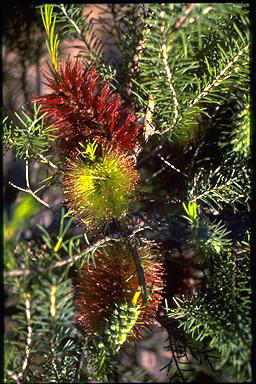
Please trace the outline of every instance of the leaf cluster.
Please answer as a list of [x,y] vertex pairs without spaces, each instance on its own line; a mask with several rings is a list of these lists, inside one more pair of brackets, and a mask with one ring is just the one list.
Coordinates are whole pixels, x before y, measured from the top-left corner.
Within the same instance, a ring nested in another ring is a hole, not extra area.
[[53,16],[53,10],[54,6],[50,4],[46,4],[46,5],[40,7],[42,19],[48,38],[46,42],[47,47],[49,54],[53,67],[57,69],[58,67],[58,50],[60,41],[58,35],[56,34],[55,33],[56,15]]
[[[70,276],[70,267],[94,258],[89,249],[83,254],[82,250],[86,241],[88,246],[88,239],[83,234],[67,236],[72,220],[66,221],[63,210],[60,219],[59,233],[57,237],[52,236],[44,227],[40,226],[41,235],[36,242],[20,242],[18,246],[6,240],[5,249],[6,281],[7,294],[11,299],[15,298],[15,315],[11,316],[11,335],[5,340],[6,350],[6,356],[5,363],[8,380],[15,377],[15,372],[19,372],[19,378],[25,380],[39,380],[43,378],[58,381],[64,380],[68,382],[79,381],[83,371],[81,369],[83,358],[81,337],[74,320],[73,286]],[[67,260],[63,260],[63,254],[70,256]]]
[[85,5],[73,4],[58,4],[56,6],[59,12],[58,19],[58,23],[60,36],[60,40],[67,39],[75,41],[78,39],[82,42],[78,46],[77,43],[73,44],[73,48],[79,48],[79,55],[82,56],[90,62],[93,61],[101,61],[102,51],[103,47],[102,43],[97,34],[95,26],[95,21],[93,15],[93,11],[88,11]]
[[249,381],[251,376],[250,354],[251,352],[251,306],[250,302],[251,288],[250,277],[248,276],[249,262],[249,248],[247,243],[242,246],[228,249],[230,250],[219,254],[213,258],[211,275],[209,277],[207,286],[201,289],[191,297],[184,296],[176,298],[177,308],[168,309],[170,318],[179,319],[181,328],[192,337],[196,341],[206,341],[209,348],[216,349],[220,356],[220,360],[214,362],[217,371],[231,363],[234,370],[232,374],[240,380]]
[[250,188],[250,175],[247,161],[242,163],[232,160],[232,164],[228,158],[224,161],[223,165],[218,167],[207,172],[203,169],[199,169],[195,175],[188,189],[188,197],[191,202],[197,202],[202,205],[207,206],[215,211],[221,210],[225,206],[230,205],[236,212],[236,203],[241,203],[246,204],[249,198]]
[[31,117],[23,107],[21,111],[14,114],[17,122],[10,121],[8,116],[3,119],[3,134],[4,154],[11,148],[15,149],[17,158],[24,159],[32,158],[37,160],[39,156],[48,151],[50,147],[51,131],[50,127],[46,128],[44,125],[44,116],[40,111],[41,107],[34,103],[34,113]]
[[[245,9],[240,10],[240,20],[238,16],[239,8],[221,4],[200,4],[187,6],[178,4],[158,5],[149,6],[148,18],[146,22],[147,26],[144,31],[144,48],[138,62],[142,87],[137,83],[136,94],[140,94],[137,101],[145,107],[149,96],[153,96],[155,103],[153,112],[153,123],[160,133],[168,133],[169,140],[192,140],[198,133],[200,116],[209,116],[210,106],[220,104],[239,89],[242,93],[246,93],[248,89],[248,66],[249,38],[245,27],[249,25]],[[235,33],[228,39],[223,30],[231,31],[230,27]],[[227,18],[227,8],[232,16]]]
[[[144,120],[144,133],[140,142],[146,144],[140,155],[151,171],[151,181],[155,178],[159,192],[158,203],[170,198],[156,177],[165,169],[166,180],[174,180],[173,172],[183,178],[184,188],[175,201],[177,212],[168,201],[168,215],[159,209],[152,221],[142,214],[144,225],[160,240],[165,223],[168,228],[182,225],[186,227],[185,247],[193,250],[193,258],[188,266],[192,271],[193,287],[166,299],[166,326],[169,336],[168,348],[173,353],[167,370],[171,380],[193,380],[196,370],[207,368],[216,378],[245,381],[251,380],[251,280],[249,271],[250,253],[248,230],[240,234],[240,243],[235,239],[230,211],[235,217],[235,225],[247,218],[250,210],[250,111],[248,91],[249,87],[249,46],[247,4],[109,4],[100,15],[98,25],[85,5],[71,4],[46,5],[42,14],[47,34],[47,44],[53,66],[58,67],[59,44],[63,39],[80,40],[79,53],[86,61],[99,63],[99,69],[104,78],[116,77],[114,88],[118,87],[128,94],[132,93],[136,106]],[[85,232],[78,229],[74,220],[61,210],[57,227],[38,226],[34,241],[29,243],[19,236],[35,207],[31,199],[22,198],[10,219],[5,219],[5,275],[7,296],[15,302],[15,314],[10,316],[11,332],[6,335],[6,380],[14,382],[26,381],[85,382],[91,379],[93,372],[95,380],[108,381],[115,372],[117,351],[127,338],[140,309],[134,296],[134,303],[115,303],[115,309],[101,335],[96,334],[94,339],[85,337],[75,323],[75,310],[73,302],[72,280],[78,269],[97,264],[93,254],[100,248],[103,253],[107,251],[106,244],[111,241],[119,242],[125,234],[114,227],[119,225],[114,222],[107,229],[111,235],[118,230],[118,236],[99,238],[95,232],[89,241]],[[28,159],[44,161],[47,165],[58,169],[55,181],[62,171],[45,158],[52,148],[51,127],[45,129],[44,118],[38,105],[34,103],[34,113],[31,117],[24,108],[15,114],[16,123],[7,116],[3,122],[5,152],[12,147],[18,157],[25,160],[28,180]],[[216,132],[213,145],[221,151],[217,164],[212,164],[211,153],[207,153],[207,132]],[[88,157],[87,162],[95,162],[96,142],[86,144],[79,141],[81,154]],[[114,51],[100,40],[96,32],[97,25],[116,43]],[[183,168],[179,169],[170,162],[175,148]],[[154,170],[153,153],[163,166]],[[72,75],[69,69],[64,84],[72,84]],[[44,180],[44,187],[50,189],[52,176]],[[232,119],[226,119],[228,105],[232,110]],[[57,124],[64,113],[60,106]],[[106,120],[114,110],[108,106]],[[29,191],[35,197],[40,188],[33,193],[27,181]],[[116,198],[112,208],[120,208]],[[61,104],[53,102],[55,112]],[[183,150],[181,144],[193,142]],[[171,246],[167,254],[174,259]],[[53,207],[38,198],[48,209]],[[146,231],[139,229],[141,235],[147,237]],[[176,239],[178,244],[184,241],[184,237]],[[78,88],[85,83],[82,76]],[[78,170],[74,180],[82,173]],[[128,136],[127,147],[132,142]],[[115,193],[121,185],[115,185]],[[91,109],[81,106],[82,111]],[[117,115],[125,110],[122,106]],[[145,185],[145,191],[152,187]]]

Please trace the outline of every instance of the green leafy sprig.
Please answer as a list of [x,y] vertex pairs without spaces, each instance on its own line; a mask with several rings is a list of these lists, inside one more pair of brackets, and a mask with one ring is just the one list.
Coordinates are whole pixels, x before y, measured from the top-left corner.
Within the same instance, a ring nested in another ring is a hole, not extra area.
[[59,53],[58,50],[60,41],[57,34],[55,34],[56,16],[57,15],[53,15],[53,13],[54,5],[50,4],[46,4],[40,7],[41,11],[41,14],[43,22],[48,38],[46,41],[46,43],[49,54],[52,64],[56,71],[58,69],[59,63],[58,57]]

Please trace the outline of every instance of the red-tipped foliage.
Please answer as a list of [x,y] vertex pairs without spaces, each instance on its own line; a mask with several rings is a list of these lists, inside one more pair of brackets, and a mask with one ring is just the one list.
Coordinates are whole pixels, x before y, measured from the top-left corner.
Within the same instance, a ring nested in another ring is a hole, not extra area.
[[139,146],[138,137],[142,129],[142,125],[138,123],[138,119],[134,112],[129,108],[124,108],[124,102],[118,93],[110,89],[109,80],[102,82],[100,77],[96,72],[96,65],[85,67],[82,61],[77,59],[72,63],[70,57],[67,61],[60,64],[58,72],[50,66],[50,74],[44,76],[48,81],[48,85],[54,92],[37,98],[33,101],[41,103],[43,112],[47,112],[46,118],[49,125],[52,125],[56,135],[56,139],[64,151],[72,151],[72,148],[78,147],[78,143],[87,139],[96,138],[98,142],[111,142],[112,145],[120,147],[125,150],[134,149]]

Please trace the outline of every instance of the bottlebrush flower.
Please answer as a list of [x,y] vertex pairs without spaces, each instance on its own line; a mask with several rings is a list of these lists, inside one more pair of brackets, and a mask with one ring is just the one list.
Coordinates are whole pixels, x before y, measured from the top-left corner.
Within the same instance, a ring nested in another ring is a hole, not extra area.
[[142,124],[139,123],[136,114],[129,108],[124,108],[124,102],[118,93],[110,89],[109,80],[101,81],[100,76],[96,72],[96,65],[92,66],[84,67],[84,63],[78,57],[73,63],[70,58],[65,62],[60,63],[58,72],[50,66],[50,73],[45,76],[48,81],[48,86],[53,89],[53,93],[36,98],[33,102],[39,102],[42,106],[42,112],[47,112],[46,118],[46,122],[51,125],[55,133],[57,142],[61,149],[67,152],[72,151],[77,147],[79,142],[82,142],[88,139],[97,139],[97,142],[111,141],[112,145],[119,146],[124,150],[134,150],[139,146],[138,137],[142,130]]
[[140,293],[138,290],[134,296],[133,302],[119,305],[115,303],[115,308],[109,319],[107,319],[107,325],[101,333],[95,334],[93,338],[87,339],[86,347],[87,353],[87,366],[88,370],[92,375],[92,380],[95,376],[99,382],[108,382],[109,375],[113,369],[112,362],[116,355],[122,344],[126,342],[127,338],[138,319],[140,312],[140,307],[137,302]]
[[137,294],[140,288],[135,266],[129,246],[126,242],[121,240],[101,249],[97,249],[94,255],[97,267],[89,264],[88,269],[80,270],[80,280],[76,286],[76,320],[89,336],[101,335],[104,342],[104,340],[117,348],[117,340],[121,344],[125,341],[127,337],[134,338],[138,338],[142,337],[142,330],[147,326],[154,323],[154,318],[156,314],[162,298],[161,294],[164,286],[163,279],[163,265],[159,259],[159,251],[154,242],[148,242],[139,247],[138,252],[144,269],[149,299],[145,305],[142,301],[142,296]]
[[135,168],[133,159],[116,149],[111,151],[105,150],[100,160],[88,163],[85,159],[78,158],[74,160],[68,159],[63,180],[64,186],[64,196],[71,213],[75,217],[80,219],[90,228],[94,228],[101,225],[106,221],[111,222],[113,218],[121,218],[126,214],[131,203],[131,198],[134,197],[135,188],[139,178],[139,175]]

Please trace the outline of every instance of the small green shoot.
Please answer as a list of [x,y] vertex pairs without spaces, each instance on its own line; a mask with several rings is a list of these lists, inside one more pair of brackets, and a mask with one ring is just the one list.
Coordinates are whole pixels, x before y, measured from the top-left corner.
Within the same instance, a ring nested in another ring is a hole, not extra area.
[[57,15],[53,16],[53,11],[54,5],[50,4],[44,4],[41,8],[41,15],[46,32],[48,36],[46,43],[50,58],[54,68],[55,68],[56,71],[58,68],[58,50],[60,39],[59,41],[58,35],[55,35],[54,33],[56,21],[56,16]]
[[82,148],[86,150],[84,151],[79,152],[85,157],[87,157],[93,162],[94,162],[96,157],[95,154],[98,144],[95,139],[92,143],[90,142],[87,143],[86,148],[82,142],[79,143]]
[[197,224],[197,204],[194,202],[189,202],[187,207],[185,203],[183,203],[183,207],[187,215],[182,215],[182,217],[186,219],[192,226],[196,226]]

